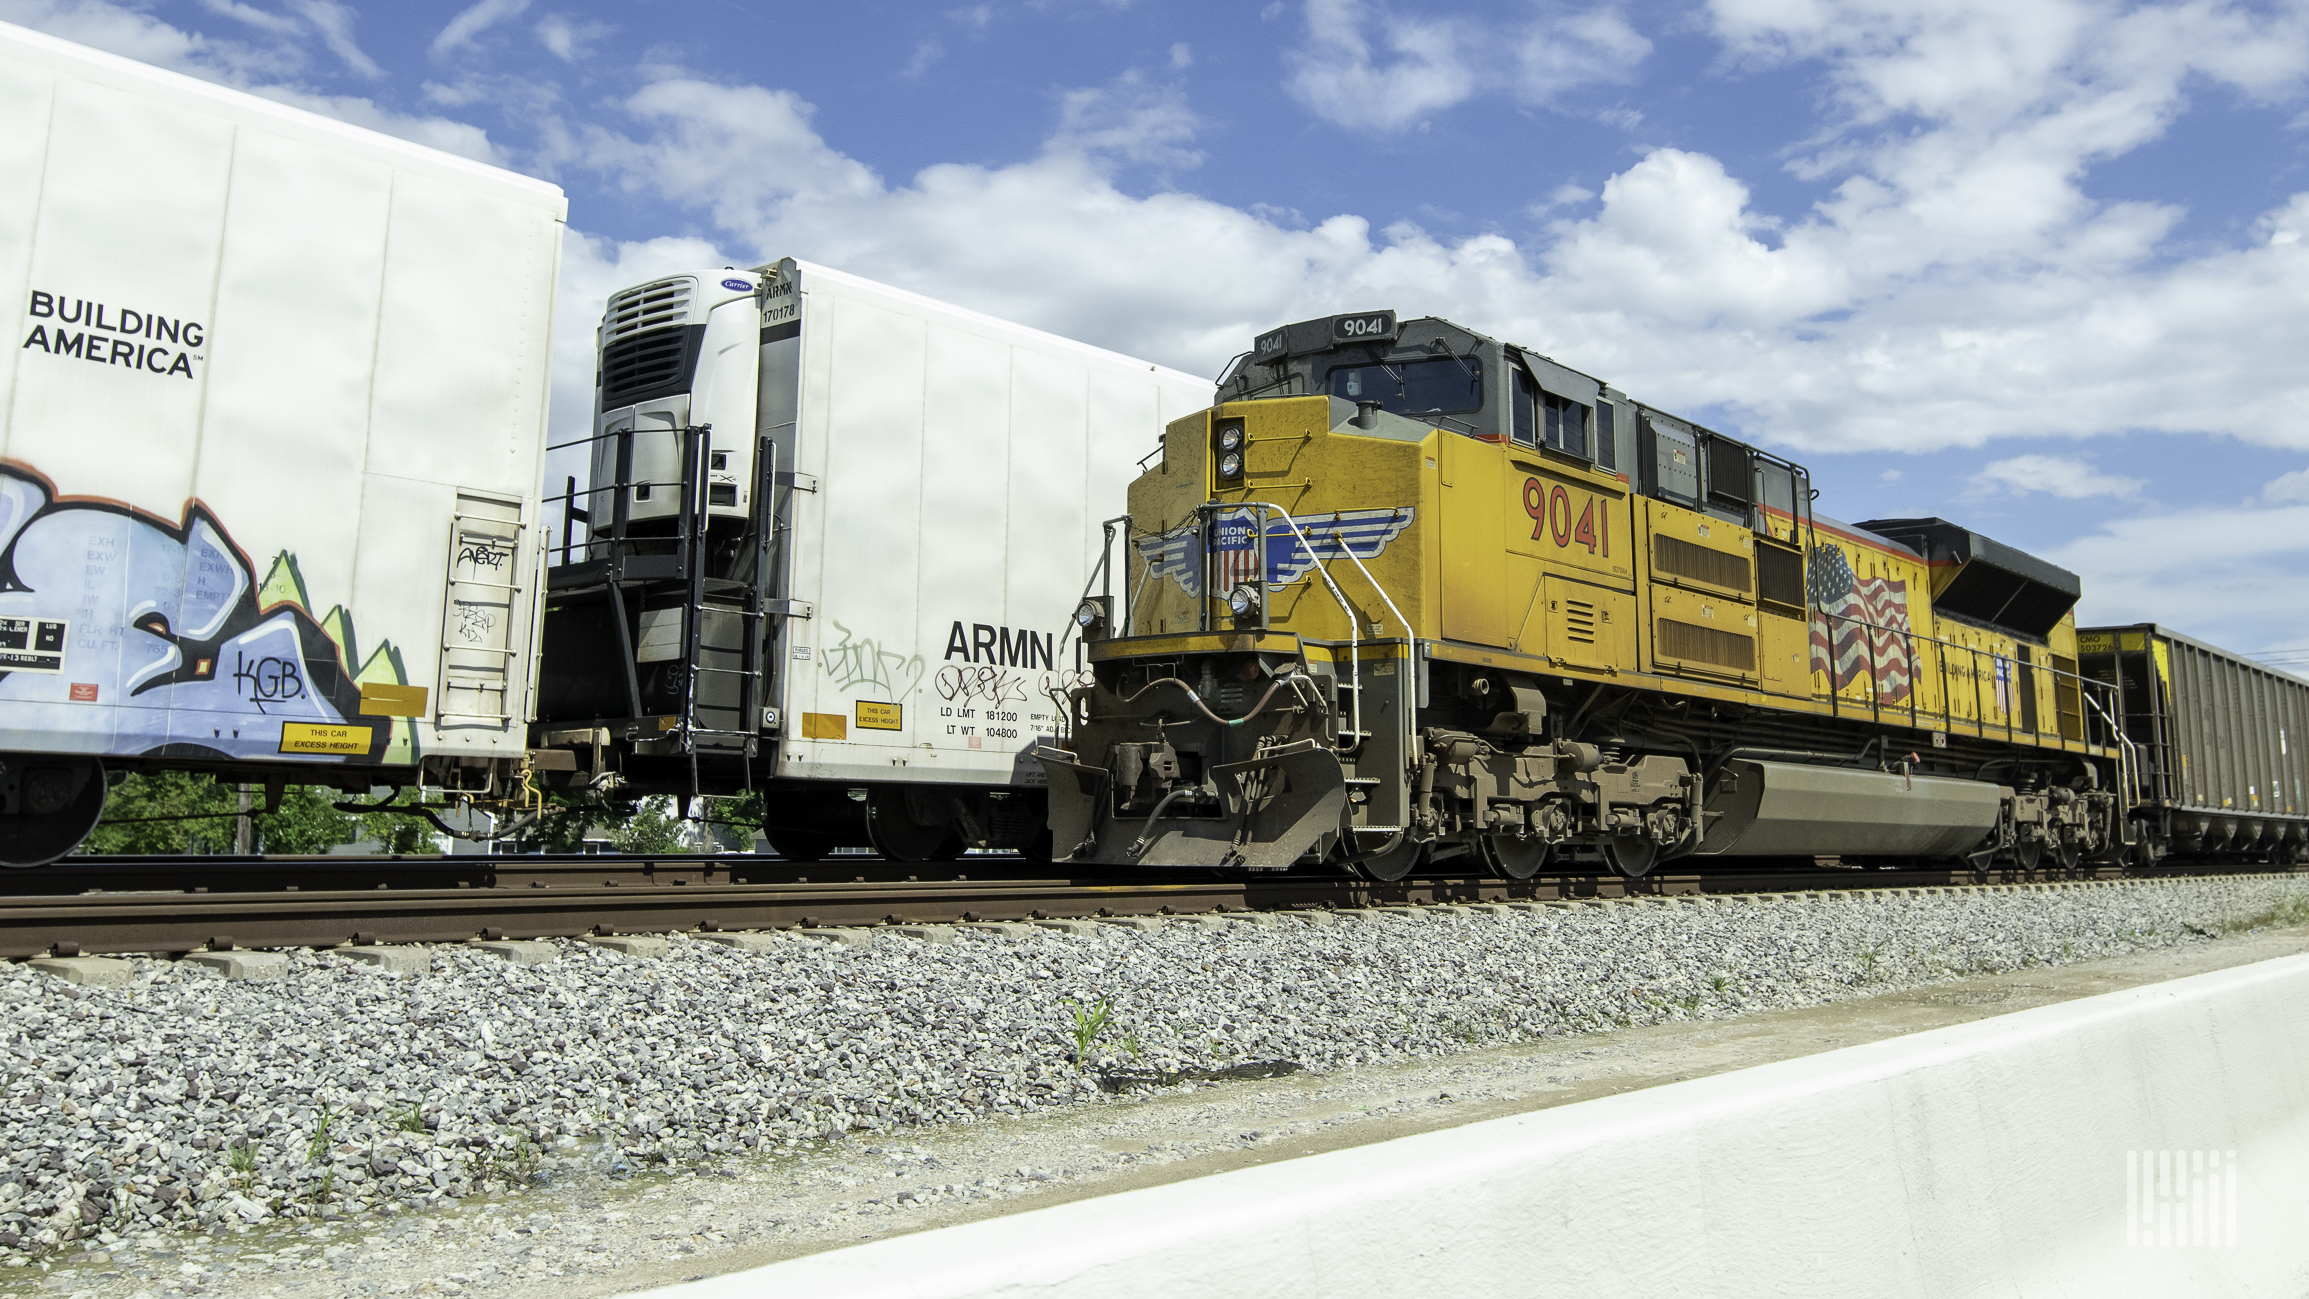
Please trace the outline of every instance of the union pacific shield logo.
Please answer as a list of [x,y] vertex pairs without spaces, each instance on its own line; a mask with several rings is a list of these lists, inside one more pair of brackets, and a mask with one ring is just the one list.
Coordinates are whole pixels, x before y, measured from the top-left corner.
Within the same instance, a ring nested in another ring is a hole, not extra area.
[[[1258,511],[1247,509],[1225,510],[1212,518],[1212,579],[1219,590],[1262,577],[1269,589],[1282,589],[1307,578],[1318,564],[1349,557],[1366,561],[1376,557],[1415,520],[1414,506],[1316,514],[1288,520],[1277,512],[1269,512],[1263,537],[1257,527]],[[1170,579],[1189,596],[1201,595],[1204,556],[1196,527],[1190,525],[1164,533],[1135,539],[1134,546],[1151,579]]]

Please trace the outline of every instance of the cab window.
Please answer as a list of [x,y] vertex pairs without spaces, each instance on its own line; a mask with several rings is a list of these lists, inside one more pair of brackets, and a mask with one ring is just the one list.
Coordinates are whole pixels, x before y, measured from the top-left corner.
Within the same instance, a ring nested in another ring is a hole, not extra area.
[[1544,444],[1549,447],[1584,459],[1590,457],[1588,407],[1540,389],[1528,375],[1518,370],[1514,376],[1511,435],[1515,442],[1525,445]]
[[1329,373],[1330,395],[1354,402],[1377,401],[1385,411],[1408,416],[1433,413],[1458,413],[1478,410],[1483,405],[1481,363],[1476,357],[1450,357],[1333,368]]

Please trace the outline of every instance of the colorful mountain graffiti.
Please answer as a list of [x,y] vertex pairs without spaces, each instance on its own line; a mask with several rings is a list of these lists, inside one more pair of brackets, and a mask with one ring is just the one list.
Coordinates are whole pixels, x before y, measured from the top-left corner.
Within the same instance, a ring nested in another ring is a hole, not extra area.
[[206,505],[193,500],[175,524],[115,502],[59,496],[50,480],[30,466],[0,461],[0,719],[16,747],[121,755],[403,764],[417,760],[411,721],[362,713],[362,684],[407,684],[402,655],[387,641],[361,656],[351,612],[337,605],[318,617],[293,553],[278,552],[263,578]]

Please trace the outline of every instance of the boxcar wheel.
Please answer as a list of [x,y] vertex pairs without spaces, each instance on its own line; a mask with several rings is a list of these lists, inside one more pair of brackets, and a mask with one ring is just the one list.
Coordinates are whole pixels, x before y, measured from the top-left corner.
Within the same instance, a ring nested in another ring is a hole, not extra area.
[[956,860],[966,847],[957,833],[947,823],[927,824],[913,820],[904,791],[885,788],[876,792],[867,806],[867,834],[872,845],[887,860],[912,863]]
[[0,817],[0,867],[34,867],[48,864],[76,849],[101,819],[107,793],[104,769],[100,760],[84,757],[25,757],[10,755],[0,759],[0,779],[14,785],[19,812]]
[[1486,834],[1480,839],[1481,853],[1488,866],[1503,879],[1524,880],[1533,878],[1552,857],[1552,845],[1544,839],[1534,836],[1523,837],[1501,834]]

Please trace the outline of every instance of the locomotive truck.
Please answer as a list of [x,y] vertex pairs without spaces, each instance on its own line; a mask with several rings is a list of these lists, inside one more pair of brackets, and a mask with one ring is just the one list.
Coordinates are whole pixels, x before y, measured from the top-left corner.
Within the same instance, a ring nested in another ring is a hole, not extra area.
[[[1641,401],[1548,357],[1445,321],[1374,311],[1298,322],[1263,334],[1222,376],[1215,406],[1174,422],[1105,534],[1108,559],[1075,612],[1092,675],[1070,694],[1067,737],[1037,752],[1048,772],[1054,854],[1071,862],[1264,870],[1326,864],[1384,880],[1453,859],[1524,879],[1554,860],[1600,861],[1631,877],[1676,858],[1837,857],[1849,863],[1957,859],[2033,866],[2153,859],[2176,832],[2143,810],[2154,759],[2118,720],[2143,707],[2143,688],[2080,673],[2075,574],[1937,517],[1842,523],[1818,512],[1805,468]],[[2270,844],[2299,843],[2303,819],[2278,813]]]

